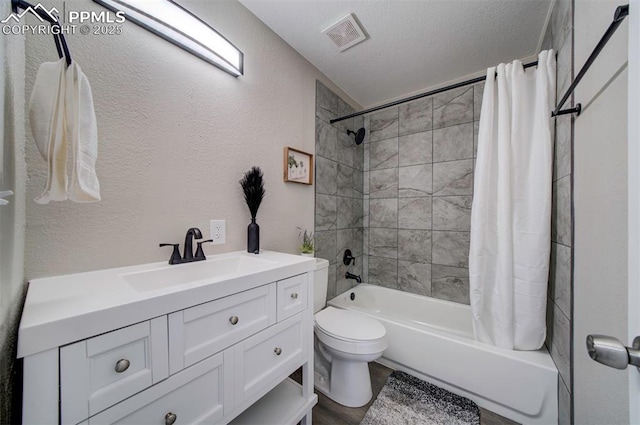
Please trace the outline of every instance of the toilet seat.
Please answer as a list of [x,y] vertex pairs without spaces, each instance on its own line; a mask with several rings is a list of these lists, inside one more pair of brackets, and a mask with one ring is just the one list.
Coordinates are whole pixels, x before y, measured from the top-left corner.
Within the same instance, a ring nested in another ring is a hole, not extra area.
[[386,335],[386,330],[380,322],[364,314],[352,311],[339,309],[330,306],[315,315],[315,328],[318,339],[329,347],[342,352],[353,354],[367,354],[380,353],[387,348]]

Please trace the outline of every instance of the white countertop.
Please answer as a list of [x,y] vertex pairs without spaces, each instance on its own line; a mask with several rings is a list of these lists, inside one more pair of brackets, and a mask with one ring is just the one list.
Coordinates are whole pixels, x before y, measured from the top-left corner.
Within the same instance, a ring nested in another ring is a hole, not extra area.
[[268,251],[264,251],[258,255],[245,252],[235,252],[210,256],[206,263],[232,257],[243,256],[265,260],[265,265],[260,271],[246,272],[232,272],[212,278],[196,280],[184,284],[139,290],[133,287],[123,276],[133,273],[164,269],[173,272],[179,268],[205,262],[172,265],[162,262],[46,278],[35,279],[30,282],[19,329],[18,342],[18,359],[23,357],[166,314],[276,281],[291,276],[315,270],[315,258]]

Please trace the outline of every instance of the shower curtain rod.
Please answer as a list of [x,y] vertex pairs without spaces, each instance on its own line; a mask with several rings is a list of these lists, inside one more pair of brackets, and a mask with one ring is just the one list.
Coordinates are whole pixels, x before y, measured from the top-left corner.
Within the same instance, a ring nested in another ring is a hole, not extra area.
[[[628,15],[629,4],[618,7],[615,12],[613,21],[595,48],[559,103],[551,114],[552,117],[559,115],[574,113],[579,115],[581,111],[581,104],[579,103],[573,108],[561,110],[561,108],[572,93],[586,72],[624,19]],[[419,94],[385,104],[341,117],[330,120],[331,124],[351,118],[422,98],[469,85],[484,81],[487,77],[483,76],[450,85],[424,93]],[[538,65],[537,60],[523,65],[523,69]]]
[[560,109],[571,95],[579,83],[604,47],[623,21],[629,15],[629,4],[617,7],[612,22],[592,52],[583,66],[580,70],[553,112],[552,113],[552,117],[565,114],[574,113],[580,116],[582,105],[578,102],[574,108],[563,110]]
[[[330,120],[331,124],[347,119],[383,109],[429,96],[480,82],[485,81],[486,77],[482,76],[450,85],[423,93],[415,95],[402,99],[354,113],[345,116]],[[523,68],[527,68],[538,65],[537,60],[523,65]]]

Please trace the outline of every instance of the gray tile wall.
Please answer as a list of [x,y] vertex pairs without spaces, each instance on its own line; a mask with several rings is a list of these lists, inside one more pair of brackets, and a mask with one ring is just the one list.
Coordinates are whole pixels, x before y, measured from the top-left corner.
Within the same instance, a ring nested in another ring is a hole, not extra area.
[[[363,126],[363,118],[359,117],[332,124],[328,123],[331,119],[354,112],[353,108],[317,80],[316,87],[315,196],[315,256],[328,259],[330,263],[329,274],[328,299],[354,286],[357,282],[343,278],[346,271],[361,275],[363,266],[363,185],[364,145],[356,146],[353,136],[347,134],[346,129],[354,131]],[[345,266],[342,261],[345,249],[350,249],[356,258],[355,265]]]
[[469,304],[468,260],[470,216],[473,188],[474,149],[480,113],[483,83],[454,90],[377,112],[365,117],[367,136],[364,151],[364,176],[363,197],[365,278],[367,282],[415,293]]
[[[546,344],[559,372],[560,377],[558,382],[559,424],[572,424],[572,348],[571,344],[572,322],[572,235],[573,225],[572,202],[572,148],[573,140],[571,115],[564,115],[555,119],[555,139],[552,220],[552,240],[547,308],[547,339]],[[557,99],[559,100],[571,83],[573,74],[572,64],[573,26],[573,0],[558,0],[555,4],[551,19],[543,40],[542,49],[554,49],[557,53]],[[574,106],[571,100],[565,104],[565,108]]]

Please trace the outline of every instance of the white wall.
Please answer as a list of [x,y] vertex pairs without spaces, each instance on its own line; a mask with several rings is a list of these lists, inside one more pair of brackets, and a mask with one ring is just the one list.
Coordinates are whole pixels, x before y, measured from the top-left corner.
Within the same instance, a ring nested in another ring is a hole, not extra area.
[[[3,153],[0,157],[4,161],[0,166],[0,190],[12,190],[16,194],[7,198],[10,203],[0,207],[0,308],[2,320],[23,280],[23,264],[25,213],[24,190],[25,181],[24,146],[24,46],[24,36],[2,36],[0,55],[2,71],[0,75],[0,82],[3,86],[3,120],[0,135],[0,149]],[[3,0],[0,4],[0,17],[10,12],[10,0]]]
[[[0,423],[11,423],[11,407],[16,331],[21,311],[21,302],[24,286],[24,248],[25,214],[24,187],[25,183],[24,144],[24,36],[4,36],[0,37],[0,83],[2,87],[0,99],[2,103],[2,120],[0,127],[0,190],[13,190],[15,195],[6,199],[11,203],[0,207]],[[0,15],[3,19],[11,12],[9,0],[1,0],[0,5]]]
[[[628,266],[629,270],[628,323],[628,341],[633,341],[640,333],[640,219],[640,166],[640,119],[640,78],[629,78],[628,105],[628,119],[629,131],[627,144],[628,148],[628,164],[629,180],[628,184],[629,196],[629,259]],[[629,32],[628,75],[640,75],[640,14],[632,12],[628,18]],[[640,392],[640,376],[636,368],[628,368],[629,384],[630,424],[640,424],[640,400],[637,396]],[[640,0],[631,0],[629,8],[633,11],[640,10]]]
[[[588,334],[604,334],[614,336],[627,344],[627,259],[627,51],[628,23],[624,22],[576,90],[576,101],[583,104],[583,113],[575,120],[574,173],[575,238],[574,317],[574,420],[576,424],[628,423],[628,372],[609,368],[592,361],[587,354],[584,341]],[[575,4],[575,65],[578,70],[611,22],[614,10],[621,3],[608,0],[589,1],[577,0]]]
[[[29,182],[27,189],[27,279],[31,278],[148,262],[168,260],[171,249],[157,247],[160,242],[183,243],[186,229],[196,225],[209,237],[209,219],[227,219],[227,244],[206,247],[207,254],[246,249],[246,229],[250,218],[238,181],[251,166],[260,165],[266,177],[266,197],[257,215],[261,231],[261,248],[296,253],[298,244],[296,225],[313,229],[314,209],[314,191],[312,187],[283,181],[283,147],[288,146],[314,153],[315,127],[315,80],[320,79],[344,98],[349,99],[316,69],[235,0],[207,1],[184,0],[179,2],[210,24],[239,48],[245,54],[245,75],[236,79],[132,23],[126,23],[123,35],[76,35],[68,37],[72,55],[91,81],[97,117],[100,142],[97,170],[102,189],[102,201],[95,204],[54,203],[42,206],[32,201],[45,185],[46,168],[28,132],[27,155]],[[39,64],[55,58],[55,50],[49,36],[27,36],[27,92],[29,96]],[[66,10],[103,10],[99,5],[86,0],[68,0]]]

